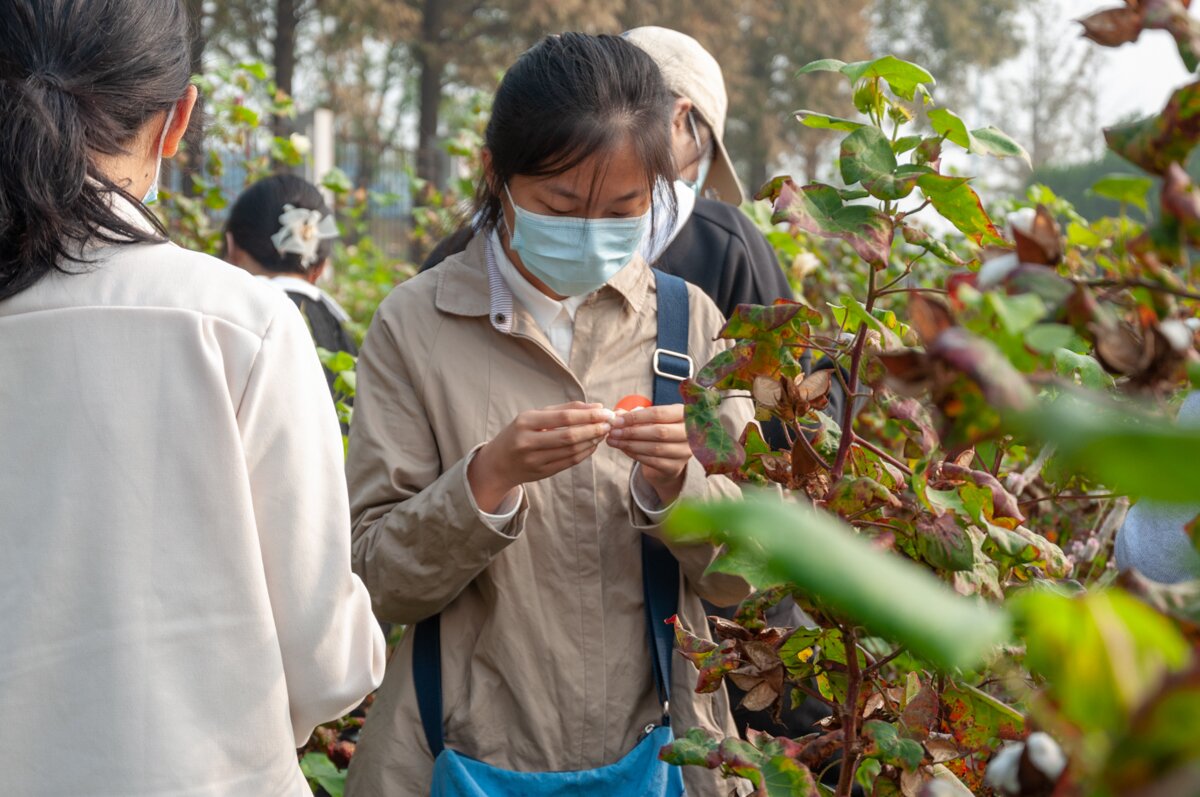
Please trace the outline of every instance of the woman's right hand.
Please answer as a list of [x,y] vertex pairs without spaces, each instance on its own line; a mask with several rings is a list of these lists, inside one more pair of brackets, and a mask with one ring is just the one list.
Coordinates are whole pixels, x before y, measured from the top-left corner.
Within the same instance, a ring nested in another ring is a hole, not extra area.
[[601,405],[572,402],[521,413],[493,439],[479,450],[469,465],[467,478],[477,505],[481,511],[492,515],[502,506],[506,498],[521,485],[550,477],[587,459],[607,436],[611,428],[612,413]]

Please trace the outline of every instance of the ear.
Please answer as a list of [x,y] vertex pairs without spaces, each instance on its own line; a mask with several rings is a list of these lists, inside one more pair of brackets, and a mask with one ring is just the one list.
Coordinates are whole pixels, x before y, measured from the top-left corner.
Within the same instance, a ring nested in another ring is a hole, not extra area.
[[325,272],[328,261],[327,259],[321,261],[310,268],[303,278],[310,283],[315,285]]
[[236,243],[232,233],[226,232],[224,238],[225,244],[224,259],[229,263],[236,266],[241,266],[242,252]]
[[173,158],[177,153],[181,142],[189,127],[193,111],[198,99],[198,88],[194,85],[189,85],[184,97],[176,102],[176,112],[164,139],[163,154],[164,158]]
[[688,122],[688,115],[692,110],[694,106],[691,100],[685,97],[680,97],[675,99],[671,122],[673,131],[677,134],[686,134],[689,138],[691,135],[690,126]]
[[483,175],[490,189],[495,193],[500,193],[501,189],[496,186],[496,179],[493,166],[493,159],[492,154],[489,149],[485,147],[481,153],[481,162],[483,170]]

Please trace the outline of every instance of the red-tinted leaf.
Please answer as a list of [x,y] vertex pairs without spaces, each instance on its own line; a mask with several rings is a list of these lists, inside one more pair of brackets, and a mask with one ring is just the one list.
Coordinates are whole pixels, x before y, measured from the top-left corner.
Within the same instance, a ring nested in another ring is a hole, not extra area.
[[1200,63],[1200,23],[1188,13],[1189,0],[1144,0],[1141,5],[1144,17],[1143,24],[1146,29],[1161,29],[1171,33],[1176,42],[1179,53],[1188,71],[1195,71]]
[[968,332],[964,328],[956,327],[945,331],[930,350],[930,354],[936,357],[955,370],[964,374],[980,387],[991,408],[998,411],[1008,410],[1023,411],[1031,408],[1035,402],[1035,395],[1027,380],[993,344]]
[[958,464],[943,462],[934,471],[931,478],[955,481],[968,482],[991,491],[992,501],[992,518],[1011,518],[1022,524],[1026,518],[1020,510],[1016,499],[990,472],[971,469]]
[[1110,149],[1132,163],[1154,174],[1164,175],[1172,163],[1184,162],[1200,137],[1200,81],[1186,85],[1175,92],[1162,112],[1158,115],[1144,120],[1106,129],[1105,136]]
[[1052,266],[1057,264],[1063,257],[1063,246],[1061,229],[1051,213],[1044,205],[1039,205],[1032,225],[1028,228],[1012,227],[1019,260],[1024,263]]
[[714,770],[721,765],[721,756],[719,750],[719,742],[707,731],[697,728],[691,728],[686,735],[663,747],[659,752],[659,759],[675,766],[699,766]]
[[846,518],[855,516],[870,508],[884,505],[898,507],[902,504],[888,489],[875,480],[867,477],[859,477],[840,481],[834,488],[832,495],[825,506],[827,510]]
[[688,380],[681,384],[680,389],[685,406],[685,424],[688,434],[689,443],[696,458],[709,474],[730,474],[736,472],[745,460],[745,450],[726,430],[721,421],[719,410],[721,399],[720,394]]
[[740,657],[737,651],[737,643],[733,640],[726,640],[719,645],[689,633],[677,618],[672,618],[674,622],[676,643],[678,651],[696,666],[699,673],[696,689],[697,693],[708,693],[718,690],[725,675],[731,672],[740,665]]
[[936,724],[939,705],[937,693],[931,684],[924,684],[904,708],[900,719],[910,735],[915,739],[922,740],[926,739]]
[[949,512],[934,518],[923,516],[919,518],[916,525],[916,548],[921,557],[935,568],[952,572],[972,570],[975,564],[974,548],[969,535],[958,523],[955,517]]
[[808,325],[822,322],[820,314],[802,303],[782,299],[769,306],[739,304],[717,337],[724,339],[749,339],[793,342],[808,334]]
[[841,239],[850,244],[861,258],[878,268],[887,267],[894,232],[891,218],[874,208],[863,205],[845,205],[837,190],[829,185],[813,184],[798,188],[793,184],[785,184],[780,190],[775,206],[773,221],[790,223],[803,230],[823,237]]
[[1200,244],[1200,190],[1193,183],[1188,175],[1178,163],[1172,163],[1166,174],[1162,191],[1162,207],[1165,213],[1177,219],[1192,245]]
[[954,319],[948,308],[940,302],[917,293],[912,295],[909,301],[909,314],[912,325],[925,345],[929,346],[946,330],[955,325]]
[[982,691],[970,686],[950,683],[942,693],[942,701],[946,709],[945,717],[949,728],[960,748],[972,751],[992,749],[995,739],[1018,740],[1025,736],[1025,721],[1019,712]]
[[1092,14],[1078,21],[1084,28],[1084,36],[1103,46],[1115,47],[1136,41],[1139,37],[1142,30],[1142,14],[1138,9],[1125,7],[1108,9]]
[[701,387],[718,390],[747,389],[754,376],[753,368],[757,352],[757,344],[752,342],[738,344],[732,348],[720,352],[699,370],[694,379],[695,383]]

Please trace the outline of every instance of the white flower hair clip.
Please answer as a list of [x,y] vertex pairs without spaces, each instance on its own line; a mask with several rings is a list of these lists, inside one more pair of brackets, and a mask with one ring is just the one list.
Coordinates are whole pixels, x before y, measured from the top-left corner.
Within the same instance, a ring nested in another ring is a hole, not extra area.
[[279,218],[281,229],[270,238],[280,255],[293,254],[300,255],[302,267],[308,268],[316,261],[320,241],[339,237],[339,232],[333,215],[322,216],[321,211],[295,207],[289,204],[284,204],[284,211]]

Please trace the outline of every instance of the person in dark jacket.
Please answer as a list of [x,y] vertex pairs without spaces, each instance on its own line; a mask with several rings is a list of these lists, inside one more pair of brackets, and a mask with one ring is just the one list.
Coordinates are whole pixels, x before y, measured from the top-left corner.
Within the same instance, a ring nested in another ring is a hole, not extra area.
[[[356,342],[346,327],[349,317],[336,301],[315,284],[325,272],[332,250],[333,242],[339,234],[335,220],[319,189],[308,181],[294,175],[280,174],[263,179],[246,189],[236,200],[226,224],[224,260],[268,280],[285,292],[298,307],[308,324],[316,346],[334,352],[358,353]],[[327,382],[333,395],[336,375],[326,369]]]

